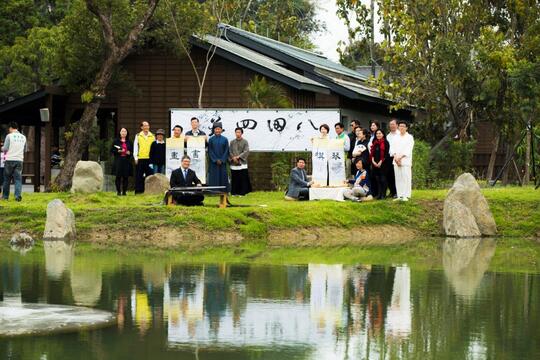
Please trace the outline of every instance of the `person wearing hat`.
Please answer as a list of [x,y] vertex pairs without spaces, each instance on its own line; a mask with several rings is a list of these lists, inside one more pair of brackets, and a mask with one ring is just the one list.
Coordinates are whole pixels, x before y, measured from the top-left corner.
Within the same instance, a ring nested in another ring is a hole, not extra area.
[[221,122],[216,122],[213,126],[213,131],[214,135],[208,140],[208,152],[210,160],[208,179],[208,186],[226,186],[228,193],[230,189],[227,171],[227,163],[229,156],[229,143],[227,138],[222,135],[223,129]]
[[154,173],[158,173],[165,174],[165,165],[166,151],[166,147],[164,139],[165,133],[163,129],[158,129],[156,132],[156,140],[151,144],[150,151],[150,162]]

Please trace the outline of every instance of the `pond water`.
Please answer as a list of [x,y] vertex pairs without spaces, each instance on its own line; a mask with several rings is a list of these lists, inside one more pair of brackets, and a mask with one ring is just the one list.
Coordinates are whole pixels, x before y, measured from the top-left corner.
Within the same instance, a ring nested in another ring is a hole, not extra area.
[[[345,265],[337,264],[280,265],[196,264],[174,263],[151,256],[98,255],[75,251],[70,244],[58,243],[31,252],[43,252],[43,256],[22,256],[12,252],[0,251],[0,299],[4,304],[35,303],[85,306],[115,313],[118,320],[110,327],[63,334],[0,338],[0,359],[306,359],[540,359],[540,275],[530,273],[505,273],[489,272],[488,267],[495,250],[495,242],[490,240],[447,240],[442,247],[442,263],[439,269],[428,270],[403,264],[388,265],[366,264]],[[6,318],[0,318],[0,327],[6,325]]]

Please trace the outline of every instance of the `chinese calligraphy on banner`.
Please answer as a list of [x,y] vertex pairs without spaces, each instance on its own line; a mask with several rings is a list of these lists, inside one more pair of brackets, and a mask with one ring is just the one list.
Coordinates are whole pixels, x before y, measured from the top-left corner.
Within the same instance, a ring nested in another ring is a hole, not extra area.
[[170,109],[171,129],[176,125],[180,125],[185,129],[190,129],[190,120],[193,116],[200,120],[200,129],[210,136],[215,122],[222,122],[224,131],[223,135],[231,141],[234,137],[234,128],[240,128],[244,130],[244,137],[249,143],[250,151],[309,151],[312,145],[310,139],[319,135],[319,127],[323,124],[330,124],[330,138],[335,136],[333,124],[340,122],[341,117],[339,109]]
[[345,180],[345,163],[344,140],[342,139],[332,139],[328,141],[328,156],[329,186],[342,186]]
[[312,179],[314,183],[323,186],[327,186],[328,172],[328,139],[313,138],[312,159]]
[[206,184],[206,141],[204,136],[198,136],[196,137],[189,137],[189,140],[187,142],[187,155],[191,158],[191,162],[190,167],[196,174],[203,184]]
[[170,179],[171,174],[174,170],[179,168],[181,164],[181,160],[184,155],[184,143],[185,139],[183,135],[179,138],[175,138],[171,137],[166,139],[166,176]]

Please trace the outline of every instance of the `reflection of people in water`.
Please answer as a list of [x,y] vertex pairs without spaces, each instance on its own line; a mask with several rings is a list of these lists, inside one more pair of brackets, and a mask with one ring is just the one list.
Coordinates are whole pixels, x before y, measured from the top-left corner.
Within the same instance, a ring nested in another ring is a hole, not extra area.
[[210,328],[216,335],[220,325],[220,318],[224,316],[227,305],[226,283],[225,272],[226,269],[218,266],[208,266],[206,269],[205,280],[204,303],[204,309],[210,323]]
[[117,301],[117,326],[120,331],[123,330],[125,322],[125,310],[127,302],[127,300],[124,294],[119,294]]
[[289,290],[290,297],[295,299],[299,303],[304,302],[306,295],[306,291],[308,275],[308,266],[287,266],[287,279]]
[[350,316],[348,324],[348,331],[349,335],[354,334],[358,334],[362,328],[363,323],[361,307],[365,294],[365,286],[371,269],[371,265],[361,265],[353,267],[349,271],[350,275],[349,292],[350,296],[349,300],[350,310]]
[[230,266],[228,270],[228,279],[230,284],[228,294],[228,301],[230,304],[230,308],[232,312],[233,326],[235,328],[241,328],[241,318],[247,307],[247,289],[246,285],[248,281],[250,266],[238,265],[236,266]]
[[372,266],[371,272],[369,273],[366,285],[366,296],[364,300],[366,302],[367,314],[369,317],[369,333],[373,336],[380,335],[383,327],[386,316],[388,306],[391,302],[395,271],[395,267],[376,266]]

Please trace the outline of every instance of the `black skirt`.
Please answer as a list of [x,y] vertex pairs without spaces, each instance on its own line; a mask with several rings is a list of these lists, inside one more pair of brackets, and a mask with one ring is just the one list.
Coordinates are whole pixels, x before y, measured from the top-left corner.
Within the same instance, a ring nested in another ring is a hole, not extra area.
[[231,170],[231,195],[245,195],[253,190],[252,189],[249,177],[248,169],[236,170]]
[[132,166],[131,157],[125,156],[126,157],[118,156],[115,159],[113,169],[113,175],[125,177],[128,177],[132,175]]

